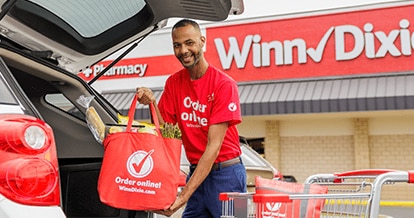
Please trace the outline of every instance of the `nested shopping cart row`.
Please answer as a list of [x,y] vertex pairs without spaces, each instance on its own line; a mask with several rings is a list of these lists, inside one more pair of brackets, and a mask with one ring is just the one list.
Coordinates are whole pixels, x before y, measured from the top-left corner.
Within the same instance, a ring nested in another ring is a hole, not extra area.
[[[375,169],[369,169],[330,174],[318,174],[308,177],[303,184],[289,184],[286,182],[280,182],[270,181],[265,185],[256,187],[256,193],[220,193],[220,199],[222,202],[222,218],[297,218],[340,217],[358,217],[375,218],[380,217],[379,210],[382,187],[385,185],[392,185],[396,183],[414,183],[414,171],[402,171]],[[326,192],[316,191],[312,192],[312,190],[326,190]],[[294,190],[299,186],[301,190]]]

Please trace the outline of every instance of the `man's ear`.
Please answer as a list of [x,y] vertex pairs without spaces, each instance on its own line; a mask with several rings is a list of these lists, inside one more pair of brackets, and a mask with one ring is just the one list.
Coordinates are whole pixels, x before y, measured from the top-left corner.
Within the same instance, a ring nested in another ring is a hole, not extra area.
[[200,39],[203,44],[203,47],[206,41],[206,37],[205,36],[201,36]]

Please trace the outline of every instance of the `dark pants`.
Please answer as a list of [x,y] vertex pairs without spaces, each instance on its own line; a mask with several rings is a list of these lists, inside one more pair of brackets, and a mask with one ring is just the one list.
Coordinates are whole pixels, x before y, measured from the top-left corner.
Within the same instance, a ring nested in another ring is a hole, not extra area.
[[[245,168],[243,164],[237,164],[231,166],[211,171],[204,181],[193,194],[189,200],[183,214],[182,218],[220,218],[222,210],[221,209],[221,202],[219,199],[219,194],[223,192],[247,192],[246,179],[246,172]],[[191,169],[187,178],[187,182],[192,174],[194,169]]]

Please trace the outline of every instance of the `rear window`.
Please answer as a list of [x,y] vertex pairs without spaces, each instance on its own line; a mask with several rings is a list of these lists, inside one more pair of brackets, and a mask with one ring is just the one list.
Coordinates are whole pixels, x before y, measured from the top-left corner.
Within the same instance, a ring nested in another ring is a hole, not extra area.
[[83,54],[92,55],[104,52],[126,39],[135,36],[152,25],[154,21],[154,17],[153,12],[144,0],[18,0],[10,9],[7,15],[27,26],[32,30],[38,32],[42,35],[54,41],[79,52]]
[[241,149],[243,154],[241,157],[242,157],[243,164],[246,166],[257,167],[266,167],[267,165],[259,154],[252,150],[248,148],[244,145],[241,145]]
[[112,27],[132,17],[142,10],[146,4],[144,0],[124,0],[120,1],[108,0],[57,0],[50,1],[40,0],[32,0],[30,1],[46,9],[61,19],[68,24],[83,37],[87,38],[96,36],[108,30]]
[[85,115],[79,111],[79,109],[74,105],[61,93],[57,93],[55,94],[47,94],[45,97],[45,101],[61,110],[66,112],[82,120],[85,120]]

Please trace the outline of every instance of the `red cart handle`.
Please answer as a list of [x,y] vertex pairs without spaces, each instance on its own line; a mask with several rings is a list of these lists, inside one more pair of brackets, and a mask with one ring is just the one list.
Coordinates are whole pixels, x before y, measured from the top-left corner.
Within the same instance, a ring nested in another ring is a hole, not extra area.
[[253,202],[258,203],[266,203],[271,202],[284,203],[288,203],[293,201],[288,194],[254,194],[253,197]]
[[253,195],[255,193],[246,192],[242,193],[238,192],[221,192],[223,193],[219,193],[219,200],[222,201],[226,201],[231,200],[235,198],[247,198]]
[[385,169],[360,169],[362,170],[345,171],[347,172],[338,173],[334,173],[334,176],[339,177],[339,178],[334,179],[334,183],[342,183],[342,181],[341,177],[352,176],[377,176],[385,173],[392,172],[396,171],[397,170]]
[[414,183],[414,170],[410,171],[408,171],[408,183]]
[[347,172],[338,173],[334,173],[334,175],[339,177],[350,176],[361,176],[365,175],[372,176],[379,175],[384,173],[393,172],[397,170],[385,169],[360,169],[362,170],[345,171]]

